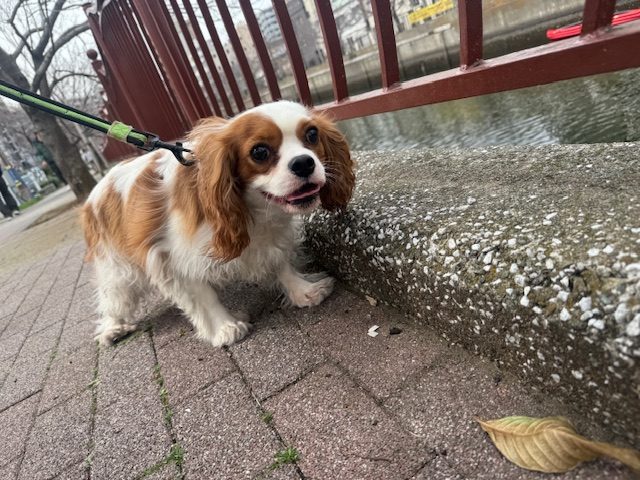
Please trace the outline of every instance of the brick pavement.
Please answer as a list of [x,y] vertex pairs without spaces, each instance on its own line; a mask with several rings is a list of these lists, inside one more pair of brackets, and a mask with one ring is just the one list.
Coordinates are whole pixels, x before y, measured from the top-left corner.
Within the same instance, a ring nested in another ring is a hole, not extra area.
[[[274,296],[253,286],[235,286],[224,295],[227,304],[250,311],[256,326],[248,339],[228,349],[213,349],[197,341],[190,326],[175,308],[145,322],[145,328],[111,348],[98,348],[91,339],[94,317],[89,266],[83,264],[82,242],[59,248],[48,257],[0,276],[0,429],[5,446],[0,462],[0,479],[389,479],[533,479],[552,478],[518,469],[502,458],[472,419],[476,416],[490,418],[511,415],[568,415],[584,433],[607,438],[579,421],[570,409],[529,390],[489,362],[468,354],[385,307],[375,307],[341,287],[319,308],[303,310],[281,308]],[[610,462],[600,461],[554,479],[632,479],[630,472]],[[294,463],[275,462],[275,456],[291,446],[298,454]],[[374,339],[365,334],[372,324],[380,325],[380,335]],[[401,334],[389,335],[391,326],[401,328]]]

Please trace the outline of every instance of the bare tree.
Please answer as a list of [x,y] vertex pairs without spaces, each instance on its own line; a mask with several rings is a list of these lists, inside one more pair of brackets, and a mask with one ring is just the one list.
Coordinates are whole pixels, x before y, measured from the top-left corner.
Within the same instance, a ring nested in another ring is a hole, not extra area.
[[400,19],[398,15],[397,8],[399,7],[398,2],[398,0],[390,0],[390,4],[392,16],[396,29],[397,33],[404,31],[404,25]]
[[[79,35],[88,30],[88,25],[86,21],[69,25],[69,15],[64,20],[60,14],[81,8],[81,4],[64,0],[56,0],[51,6],[48,0],[17,0],[10,10],[2,13],[13,34],[5,32],[3,45],[0,45],[0,78],[22,88],[37,92],[46,97],[52,96],[53,90],[65,79],[59,74],[53,77],[52,66],[55,58]],[[77,145],[71,142],[54,116],[33,108],[23,106],[41,140],[51,151],[60,168],[78,199],[82,200],[86,198],[96,182],[82,159]],[[10,44],[12,51],[6,51],[4,43]]]

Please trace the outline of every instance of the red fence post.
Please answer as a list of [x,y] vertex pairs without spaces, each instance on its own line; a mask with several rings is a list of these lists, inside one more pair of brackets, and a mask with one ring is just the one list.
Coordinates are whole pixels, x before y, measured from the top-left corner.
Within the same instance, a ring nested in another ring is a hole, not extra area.
[[483,31],[482,0],[458,0],[458,7],[460,38],[460,68],[465,69],[474,65],[481,61],[483,52]]
[[[114,68],[110,68],[105,65],[105,74],[109,77],[114,77],[115,85],[126,85],[128,79],[125,77],[118,64],[112,56],[110,50],[106,47],[99,24],[96,16],[88,14],[88,22],[98,46],[106,63],[113,61]],[[117,90],[124,98],[125,102],[132,106],[136,104],[132,93],[129,89],[118,88]],[[140,125],[142,121],[138,115],[135,108],[131,108],[128,113],[132,116],[125,121]]]
[[398,84],[400,79],[398,59],[390,5],[389,0],[372,0],[372,9],[375,22],[378,46],[381,68],[382,82],[383,88],[391,88]]
[[[119,119],[142,129],[150,130],[169,138],[176,138],[184,133],[187,125],[182,123],[182,118],[176,114],[171,101],[165,93],[164,86],[158,76],[157,71],[147,68],[150,60],[149,53],[145,45],[136,43],[126,18],[122,13],[128,7],[125,3],[121,9],[114,2],[102,11],[102,21],[98,22],[96,15],[88,14],[88,21],[104,60],[105,75],[109,80],[110,95],[112,103],[119,106],[118,111],[123,116]],[[157,88],[150,88],[153,84]]]
[[156,56],[151,44],[144,37],[144,30],[140,29],[132,4],[127,0],[122,0],[116,4],[120,6],[118,12],[128,26],[128,31],[130,35],[129,43],[136,47],[128,49],[127,54],[134,55],[139,68],[138,75],[138,81],[142,80],[144,88],[153,94],[153,102],[158,108],[158,113],[154,110],[141,112],[145,117],[145,123],[151,122],[146,128],[167,138],[179,138],[189,127],[189,123],[176,106],[179,105],[177,99],[167,87],[163,71],[155,60]]
[[615,6],[616,0],[586,0],[583,15],[581,35],[586,35],[597,31],[611,25],[612,20],[615,10]]
[[233,111],[223,84],[212,56],[210,51],[207,45],[199,25],[197,18],[189,0],[182,0],[191,25],[210,72],[218,91],[218,95],[224,107],[226,114],[229,116],[233,115]]
[[223,46],[221,42],[214,22],[209,11],[209,8],[205,0],[197,0],[206,25],[210,35],[219,60],[224,72],[231,90],[238,110],[241,111],[245,109],[244,102],[233,72],[228,60]]
[[329,65],[331,73],[334,96],[336,101],[340,101],[348,97],[348,90],[344,65],[340,41],[335,20],[332,9],[330,0],[315,0],[320,23],[327,52]]
[[250,33],[256,48],[267,82],[271,94],[272,100],[277,100],[281,98],[281,94],[279,88],[276,75],[266,46],[256,18],[255,14],[251,5],[250,0],[239,0],[240,5]]
[[225,1],[223,0],[216,0],[218,7],[218,9],[236,56],[236,58],[241,69],[248,89],[254,105],[258,105],[262,102],[249,64],[241,44],[230,14]]
[[151,5],[145,0],[131,0],[140,16],[141,22],[148,35],[150,40],[158,55],[158,59],[164,67],[168,82],[179,100],[177,108],[181,109],[191,125],[197,121],[201,116],[196,105],[194,88],[184,76],[184,69],[178,49],[173,40],[173,36],[166,33],[170,30],[163,13],[158,11],[156,4]]
[[[157,1],[158,8],[155,9],[156,18],[164,35],[165,42],[171,51],[173,56],[172,61],[175,62],[179,69],[178,73],[181,77],[191,97],[193,103],[200,118],[206,116],[211,112],[208,107],[192,68],[178,32],[166,4],[164,0]],[[166,37],[169,32],[170,38]]]
[[[193,61],[200,76],[200,81],[203,85],[209,97],[209,101],[218,116],[222,115],[210,82],[207,77],[204,67],[201,61],[192,39],[187,25],[181,12],[176,0],[170,0],[171,7],[180,27],[184,41],[187,45]],[[203,99],[207,111],[205,115],[209,116],[213,114],[208,103]]]
[[306,74],[303,60],[288,11],[284,0],[272,0],[274,9],[288,52],[300,101],[307,106],[312,106],[313,103]]

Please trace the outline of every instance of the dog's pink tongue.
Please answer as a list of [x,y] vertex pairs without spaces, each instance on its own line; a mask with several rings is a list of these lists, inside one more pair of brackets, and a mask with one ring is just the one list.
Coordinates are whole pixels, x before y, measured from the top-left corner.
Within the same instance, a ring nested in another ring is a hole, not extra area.
[[320,186],[316,186],[314,189],[310,190],[300,193],[293,193],[286,196],[287,201],[293,201],[301,199],[315,194],[320,190]]

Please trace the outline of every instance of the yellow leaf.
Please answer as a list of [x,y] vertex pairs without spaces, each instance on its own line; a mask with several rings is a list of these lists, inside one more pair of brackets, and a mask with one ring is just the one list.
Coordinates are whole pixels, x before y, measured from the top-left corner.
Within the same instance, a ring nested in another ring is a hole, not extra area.
[[513,416],[495,420],[483,421],[476,419],[501,453],[509,460],[522,468],[549,473],[561,473],[573,469],[581,462],[593,460],[600,456],[606,456],[617,460],[635,470],[640,472],[640,452],[632,449],[618,447],[605,443],[591,441],[579,435],[565,417],[554,417],[538,418],[519,416]]

